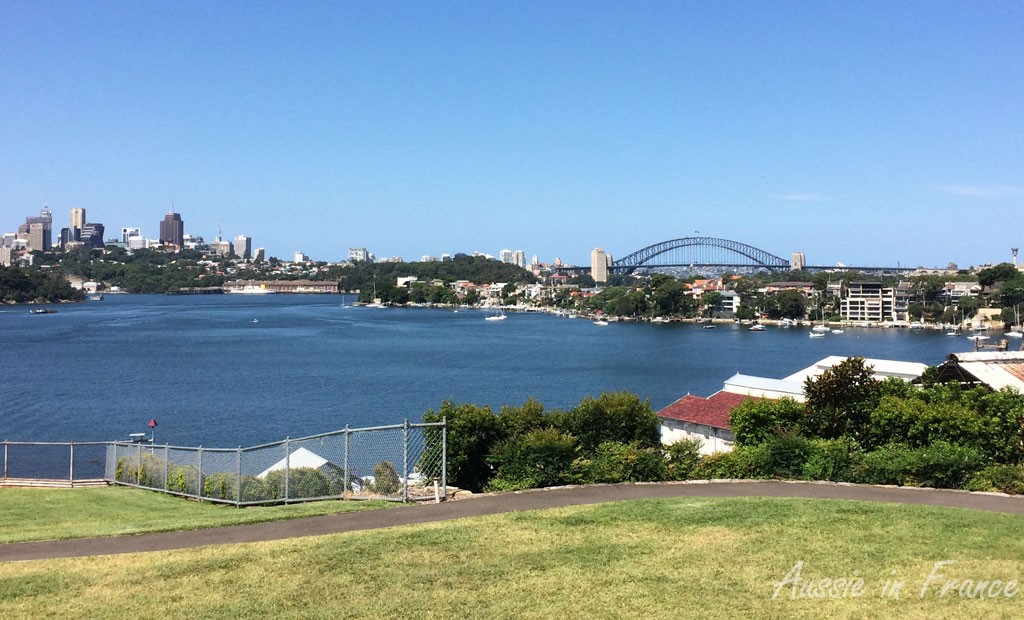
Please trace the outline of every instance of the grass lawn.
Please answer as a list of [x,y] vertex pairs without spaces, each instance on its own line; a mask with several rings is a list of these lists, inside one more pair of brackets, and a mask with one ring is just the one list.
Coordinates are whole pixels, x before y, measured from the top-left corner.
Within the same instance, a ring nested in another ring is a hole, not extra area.
[[265,507],[243,508],[196,502],[154,492],[122,487],[101,487],[73,489],[0,489],[0,543],[39,540],[106,536],[205,528],[377,508],[400,505],[384,502],[328,501]]
[[[823,500],[680,498],[626,502],[518,513],[295,540],[132,555],[0,564],[0,617],[153,618],[709,618],[1018,618],[1024,615],[1024,593],[1005,586],[1005,582],[1024,579],[1024,519],[1015,516],[954,509]],[[863,593],[830,598],[802,598],[800,589],[779,584],[800,565],[802,580],[863,579]],[[1004,586],[985,591],[1015,595],[979,600],[940,590],[950,580],[1002,580]],[[897,596],[879,596],[894,579],[905,583]],[[927,579],[938,561],[940,579]]]

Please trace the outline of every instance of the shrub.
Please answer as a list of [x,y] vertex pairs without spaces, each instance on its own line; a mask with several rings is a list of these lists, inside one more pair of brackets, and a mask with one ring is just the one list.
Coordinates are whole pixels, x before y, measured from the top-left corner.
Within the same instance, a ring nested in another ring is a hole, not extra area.
[[832,440],[812,440],[810,444],[810,453],[802,468],[802,478],[806,480],[824,480],[836,482],[853,482],[855,478],[855,472],[861,465],[863,458],[863,452],[854,440],[847,438],[841,438]]
[[584,482],[604,483],[658,481],[664,479],[666,474],[666,463],[660,449],[641,447],[637,442],[626,444],[619,442],[605,442],[600,444],[587,464],[583,477]]
[[[449,484],[475,492],[481,491],[493,474],[487,462],[488,454],[503,437],[496,417],[489,408],[466,404],[457,404],[446,400],[436,413],[432,409],[423,415],[424,422],[438,422],[447,417],[447,471]],[[426,460],[422,459],[424,476],[439,477],[441,459],[437,457]],[[434,450],[440,450],[440,442],[432,439],[428,444]],[[431,438],[439,432],[434,431]]]
[[228,472],[220,472],[205,476],[203,480],[203,497],[214,499],[223,499],[235,502],[238,488],[238,479],[236,474]]
[[[381,495],[390,496],[398,494],[402,487],[401,481],[397,473],[393,464],[387,461],[382,461],[375,465],[374,470],[374,490]],[[324,483],[326,487],[326,479]]]
[[909,449],[901,445],[887,445],[870,452],[866,453],[854,473],[855,481],[870,484],[883,484],[903,486],[909,478],[908,470],[911,457]]
[[637,442],[641,447],[654,448],[660,446],[660,433],[657,415],[651,408],[649,400],[642,400],[636,395],[625,392],[603,393],[596,399],[589,397],[584,399],[573,409],[565,414],[561,430],[577,438],[580,448],[587,453],[593,452],[602,442],[611,441],[627,443]]
[[495,448],[491,456],[491,461],[496,469],[495,476],[488,488],[495,490],[507,490],[544,487],[564,484],[572,480],[573,464],[577,454],[577,438],[551,427],[531,431],[521,436],[510,438]]
[[1024,465],[992,465],[976,473],[965,485],[966,489],[974,491],[999,492],[1018,495],[1024,494]]
[[701,459],[694,472],[694,479],[761,479],[771,477],[766,471],[767,451],[762,444],[754,446],[740,446],[729,452],[718,452]]
[[972,475],[979,471],[984,460],[976,449],[940,441],[926,447],[911,449],[901,445],[888,445],[866,454],[856,475],[857,481],[872,484],[886,484],[924,486],[940,488],[961,488]]
[[698,439],[684,439],[663,448],[666,461],[666,478],[670,480],[684,480],[691,479],[695,475],[701,459],[700,450],[702,442]]
[[760,473],[767,476],[788,479],[793,479],[801,477],[804,465],[811,453],[811,441],[793,431],[788,431],[774,436],[765,441],[762,445],[763,460],[759,466]]
[[731,426],[737,445],[746,446],[759,444],[780,433],[797,429],[804,414],[803,406],[789,397],[778,400],[756,399],[748,399],[732,410],[729,417]]
[[882,382],[873,378],[871,367],[861,357],[852,357],[824,371],[821,375],[806,380],[804,386],[806,398],[806,415],[803,421],[803,431],[809,436],[830,439],[846,436],[861,438],[867,431],[870,414],[876,407],[883,392]]

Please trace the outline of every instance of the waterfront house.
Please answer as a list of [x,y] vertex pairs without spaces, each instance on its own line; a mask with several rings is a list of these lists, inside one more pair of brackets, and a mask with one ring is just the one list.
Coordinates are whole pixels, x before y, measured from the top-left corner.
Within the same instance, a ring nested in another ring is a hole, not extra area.
[[[749,399],[773,399],[790,398],[798,402],[805,402],[804,388],[806,380],[816,378],[828,369],[848,359],[844,356],[830,356],[782,379],[765,378],[737,373],[724,382],[722,390],[706,398],[688,394],[658,412],[662,445],[668,445],[684,439],[697,439],[702,442],[701,453],[706,454],[732,450],[734,441],[729,418],[730,410]],[[873,376],[878,379],[898,378],[904,381],[917,380],[927,368],[926,364],[891,360],[865,359],[865,365],[871,368]],[[1024,370],[1024,356],[1021,361]]]
[[996,391],[1008,387],[1024,394],[1024,351],[979,351],[977,352],[957,353],[948,355],[946,362],[939,366],[937,375],[938,381],[944,383],[957,382],[965,387],[984,386]]

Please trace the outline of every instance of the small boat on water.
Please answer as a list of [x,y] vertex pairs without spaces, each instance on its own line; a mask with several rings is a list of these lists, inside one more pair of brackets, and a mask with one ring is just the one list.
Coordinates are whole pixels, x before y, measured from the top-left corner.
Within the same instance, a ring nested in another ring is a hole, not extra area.
[[710,324],[705,324],[701,327],[704,329],[715,329],[717,326],[714,324],[712,324],[708,323]]
[[50,309],[43,307],[41,308],[35,308],[29,311],[30,314],[48,314],[57,313],[57,310]]
[[841,329],[832,329],[831,332],[833,334],[843,334],[845,330]]
[[498,321],[505,320],[506,316],[503,311],[503,309],[499,307],[499,312],[500,313],[485,317],[485,320],[490,321]]
[[763,325],[759,324],[755,324],[748,328],[748,332],[749,331],[759,332],[766,331],[766,327]]
[[812,338],[823,338],[826,336],[826,332],[818,331],[813,331],[809,333],[809,337]]
[[607,326],[609,325],[608,321],[600,319],[593,321],[594,326]]
[[87,299],[90,301],[103,301],[104,297],[103,294],[97,293],[93,294],[88,295]]

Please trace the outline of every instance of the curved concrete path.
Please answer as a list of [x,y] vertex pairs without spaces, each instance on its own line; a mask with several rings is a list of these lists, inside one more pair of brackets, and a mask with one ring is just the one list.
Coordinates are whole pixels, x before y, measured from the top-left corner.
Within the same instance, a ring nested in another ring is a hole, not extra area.
[[821,483],[766,481],[693,481],[677,483],[649,483],[576,486],[477,496],[463,500],[401,508],[375,510],[206,529],[112,537],[0,544],[0,561],[18,561],[158,551],[214,545],[266,541],[364,530],[518,511],[628,500],[681,497],[784,497],[870,501],[963,508],[1024,515],[1024,497],[946,490]]

